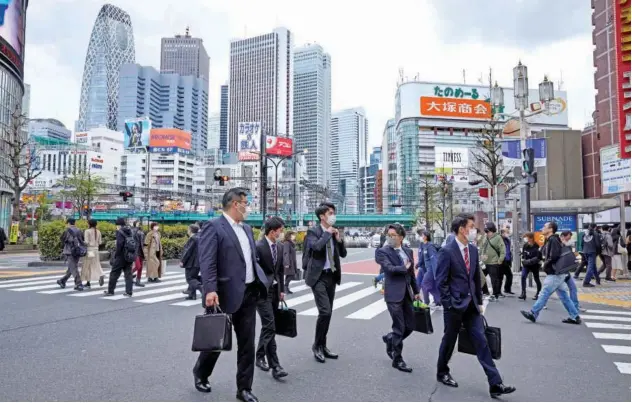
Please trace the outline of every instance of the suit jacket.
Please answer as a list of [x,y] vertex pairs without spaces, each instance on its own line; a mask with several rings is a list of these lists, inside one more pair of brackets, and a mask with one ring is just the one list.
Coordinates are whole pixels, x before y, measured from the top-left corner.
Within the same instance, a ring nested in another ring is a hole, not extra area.
[[376,261],[380,266],[384,274],[384,297],[386,302],[401,302],[405,297],[407,292],[411,294],[411,302],[415,295],[419,293],[419,289],[415,279],[414,264],[414,259],[412,250],[402,246],[402,250],[408,255],[409,263],[406,267],[401,257],[395,249],[389,246],[385,246],[376,250]]
[[246,286],[246,266],[245,259],[251,259],[256,283],[261,285],[261,296],[266,295],[270,285],[267,277],[257,262],[256,255],[256,247],[252,230],[247,224],[242,224],[249,240],[251,252],[250,256],[245,257],[236,234],[227,219],[223,216],[208,221],[199,236],[198,245],[198,253],[200,270],[205,293],[217,292],[221,309],[226,313],[231,314],[237,311],[242,303]]
[[438,252],[436,272],[435,280],[438,285],[442,304],[445,309],[455,309],[460,311],[464,311],[472,301],[478,306],[483,304],[482,294],[482,290],[478,251],[476,247],[468,243],[468,247],[470,264],[470,271],[469,276],[456,239],[450,242]]
[[258,264],[266,274],[269,284],[271,284],[275,281],[279,284],[284,284],[283,253],[283,248],[281,243],[276,243],[277,253],[277,261],[274,265],[271,249],[267,239],[265,236],[263,240],[257,241],[256,246]]
[[180,260],[184,268],[199,268],[198,247],[199,235],[196,233],[191,236],[187,241],[183,249],[182,256]]
[[[327,259],[327,243],[333,239],[332,234],[323,230],[320,224],[309,228],[306,234],[304,243],[306,246],[304,253],[308,260],[305,275],[305,281],[306,285],[313,287],[319,279]],[[347,257],[347,251],[344,242],[337,242],[334,237],[333,241],[334,247],[333,251],[334,259],[333,263],[335,268],[334,277],[337,284],[339,285],[341,280],[341,269],[340,258]]]

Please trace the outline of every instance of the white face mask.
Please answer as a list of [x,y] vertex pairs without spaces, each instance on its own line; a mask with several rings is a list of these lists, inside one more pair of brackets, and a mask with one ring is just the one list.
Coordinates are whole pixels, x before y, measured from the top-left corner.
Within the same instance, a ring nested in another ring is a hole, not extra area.
[[296,237],[295,236],[291,236],[290,238],[293,243],[296,239]]
[[528,243],[528,238],[523,238],[524,243]]
[[470,229],[468,233],[468,241],[472,242],[476,240],[477,234],[477,233],[476,229]]
[[334,214],[327,216],[326,220],[329,226],[334,226],[336,222],[336,218],[335,214]]
[[237,209],[242,215],[242,220],[246,220],[250,212],[250,206],[246,206],[242,212],[239,205],[238,205]]
[[395,248],[397,244],[395,239],[390,237],[387,237],[386,242],[388,246]]

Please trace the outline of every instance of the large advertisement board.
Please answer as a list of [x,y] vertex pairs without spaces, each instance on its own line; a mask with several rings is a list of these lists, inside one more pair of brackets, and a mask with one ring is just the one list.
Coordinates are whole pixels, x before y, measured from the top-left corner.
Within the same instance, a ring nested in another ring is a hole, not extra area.
[[631,143],[630,139],[631,133],[631,114],[630,116],[631,102],[630,92],[631,52],[632,47],[631,38],[631,0],[613,0],[614,14],[615,47],[616,59],[615,65],[616,75],[616,93],[617,107],[619,118],[618,122],[620,157],[626,159],[630,159],[631,155],[630,150]]
[[124,147],[127,149],[144,148],[149,146],[149,137],[151,129],[151,121],[147,118],[139,118],[135,119],[130,119],[125,121],[124,132]]
[[435,147],[435,178],[438,180],[442,180],[445,176],[445,179],[451,182],[468,182],[469,180],[468,166],[469,162],[469,152],[467,148],[447,147]]
[[602,191],[603,195],[622,193],[631,191],[631,182],[630,170],[631,168],[630,159],[624,159],[620,158],[620,152],[618,144],[613,146],[605,147],[600,150],[601,173]]
[[293,141],[291,138],[274,136],[266,136],[266,154],[271,156],[288,157],[292,155],[293,149]]
[[5,64],[14,71],[22,80],[23,74],[23,65],[25,34],[25,0],[0,0],[0,57]]
[[240,161],[252,161],[260,159],[261,127],[261,122],[238,122],[238,157]]
[[149,151],[159,153],[173,153],[177,152],[186,153],[190,153],[191,149],[191,133],[175,128],[160,128],[158,129],[152,129],[150,133],[149,146]]
[[[501,147],[502,147],[503,165],[506,167],[522,167],[523,157],[520,140],[507,140],[502,142]],[[534,167],[546,167],[547,151],[547,144],[545,138],[531,138],[526,141],[527,148],[534,148]]]

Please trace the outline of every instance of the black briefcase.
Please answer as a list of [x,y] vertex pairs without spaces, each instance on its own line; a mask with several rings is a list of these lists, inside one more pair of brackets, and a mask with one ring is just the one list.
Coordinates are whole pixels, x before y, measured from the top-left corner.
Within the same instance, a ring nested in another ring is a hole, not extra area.
[[413,306],[414,317],[415,319],[415,324],[414,331],[420,332],[426,334],[433,334],[433,327],[431,319],[431,312],[430,308],[426,307],[421,307],[417,300]]
[[[501,357],[501,329],[497,327],[490,327],[487,323],[486,319],[483,315],[484,333],[493,359],[498,361]],[[463,326],[460,330],[458,338],[458,351],[467,354],[476,355],[476,351],[473,344],[469,332]]]
[[296,310],[288,308],[287,304],[283,300],[279,308],[274,310],[275,329],[277,335],[293,338],[297,337],[297,317]]
[[218,306],[213,308],[208,308],[203,315],[197,315],[195,319],[192,347],[192,351],[201,352],[211,352],[230,351],[232,348],[232,322],[231,317],[227,314],[223,313]]

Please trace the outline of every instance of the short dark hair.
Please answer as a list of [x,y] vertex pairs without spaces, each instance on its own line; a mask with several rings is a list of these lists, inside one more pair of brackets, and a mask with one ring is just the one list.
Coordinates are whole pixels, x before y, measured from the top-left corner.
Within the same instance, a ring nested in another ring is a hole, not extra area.
[[465,228],[470,220],[475,222],[475,218],[473,215],[465,213],[461,213],[455,217],[451,224],[451,230],[454,234],[458,234],[459,229],[461,228]]
[[274,216],[265,221],[264,226],[264,234],[267,235],[272,231],[276,231],[285,226],[285,223],[280,217]]
[[316,208],[315,213],[315,214],[319,220],[321,219],[321,215],[325,215],[331,208],[336,213],[336,209],[335,205],[329,202],[323,202]]
[[189,230],[194,234],[198,233],[200,228],[197,224],[192,224],[190,225],[189,226]]
[[89,221],[88,219],[88,224],[90,228],[96,228],[97,226],[97,221],[94,219],[90,219]]
[[150,225],[150,229],[153,230],[154,228],[155,227],[159,225],[157,222],[152,222]]
[[74,218],[68,218],[66,223],[70,225],[75,225],[75,221],[76,222]]
[[388,224],[386,233],[387,231],[392,229],[396,231],[397,235],[404,237],[406,236],[406,232],[404,228],[401,224],[395,223],[393,224]]
[[421,228],[420,227],[417,231],[417,235],[421,236],[423,235],[425,231]]
[[122,226],[126,226],[127,224],[124,217],[118,217],[116,220],[115,225]]
[[232,188],[225,192],[222,199],[222,206],[224,210],[228,209],[233,201],[241,201],[241,198],[248,195],[248,189],[238,187]]
[[141,223],[140,222],[139,220],[135,220],[133,223],[133,227],[134,227],[138,226],[136,225]]
[[292,235],[296,234],[296,232],[290,230],[285,233],[284,238],[285,241],[289,241],[290,240]]
[[562,236],[567,236],[571,235],[572,237],[572,232],[568,230],[566,230],[562,232],[561,235]]
[[432,242],[432,240],[431,235],[429,231],[422,231],[421,236],[425,237],[428,241],[428,242]]
[[556,233],[558,229],[558,224],[554,221],[549,221],[551,222],[547,222],[548,226],[552,229],[553,233]]

